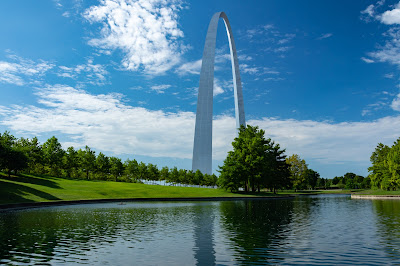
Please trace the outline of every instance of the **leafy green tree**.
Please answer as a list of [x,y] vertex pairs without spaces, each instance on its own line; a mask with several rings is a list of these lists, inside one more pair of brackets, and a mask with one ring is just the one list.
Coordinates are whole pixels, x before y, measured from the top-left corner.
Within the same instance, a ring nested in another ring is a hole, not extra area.
[[62,159],[64,154],[64,150],[62,149],[61,145],[58,140],[54,135],[53,137],[49,138],[43,145],[42,147],[45,165],[49,167],[49,173],[52,175],[60,175],[60,170],[62,167]]
[[188,184],[187,175],[187,170],[183,169],[179,169],[179,176],[178,181],[181,185],[184,184]]
[[148,179],[147,174],[148,176],[147,165],[144,163],[142,162],[138,164],[138,176],[140,180],[146,180]]
[[165,182],[169,180],[169,173],[170,175],[169,168],[166,166],[164,166],[160,171],[160,180],[164,180],[164,184],[165,186]]
[[204,182],[204,177],[201,171],[200,170],[196,170],[196,171],[193,176],[193,179],[192,184],[195,185],[199,185],[199,188],[201,184],[202,186]]
[[106,180],[108,175],[110,174],[110,166],[111,168],[109,157],[105,156],[101,151],[96,158],[95,165],[96,172],[99,178],[103,180]]
[[301,159],[299,155],[295,154],[293,154],[293,155],[287,158],[286,159],[287,164],[289,165],[289,169],[291,176],[293,188],[295,189],[295,191],[299,189],[303,189],[306,187],[307,181],[306,171],[308,170],[307,165],[304,159]]
[[382,183],[383,179],[387,180],[390,179],[390,174],[389,170],[385,164],[386,159],[388,154],[390,150],[390,147],[381,143],[379,143],[372,154],[370,158],[370,160],[372,164],[372,166],[368,168],[368,169],[370,173],[371,183],[371,187],[375,189],[382,188]]
[[24,152],[20,147],[16,145],[16,138],[8,132],[6,131],[1,135],[0,133],[0,169],[6,169],[9,177],[11,176],[11,172],[13,171],[17,174],[18,171],[25,169],[28,165],[28,159]]
[[125,174],[129,180],[136,182],[138,180],[139,172],[139,166],[138,162],[134,159],[135,160],[131,160],[127,159],[124,164],[125,170]]
[[315,189],[315,188],[317,184],[318,179],[320,178],[320,174],[317,172],[311,169],[307,169],[305,173],[307,182],[307,185],[312,188],[310,189]]
[[35,137],[31,139],[21,137],[21,138],[17,140],[15,144],[18,149],[24,153],[27,158],[27,170],[29,174],[32,170],[35,173],[43,173],[43,157],[42,148],[38,141],[37,137]]
[[385,161],[384,164],[389,172],[389,174],[383,177],[382,188],[388,190],[398,190],[396,189],[400,187],[400,138],[399,138],[390,149],[388,153]]
[[153,181],[154,184],[154,181],[158,181],[159,179],[159,171],[156,165],[149,163],[147,166],[147,176],[148,180]]
[[124,170],[123,164],[120,158],[114,157],[110,157],[109,162],[110,160],[110,172],[114,177],[116,182],[119,180],[117,179],[121,177]]
[[74,147],[68,147],[67,151],[66,152],[63,157],[63,167],[67,177],[70,178],[71,178],[73,174],[76,174],[76,172],[78,165],[78,156],[77,151],[75,151]]
[[265,131],[259,129],[256,125],[255,127],[248,125],[247,127],[241,126],[239,130],[239,136],[232,142],[233,150],[229,152],[227,157],[224,161],[224,165],[219,167],[220,176],[217,184],[223,188],[233,191],[237,191],[242,186],[246,192],[250,190],[255,191],[265,187],[276,188],[281,186],[286,182],[282,181],[288,176],[287,167],[285,160],[284,150],[280,149],[279,145],[274,143],[271,139],[264,139]]
[[89,174],[94,172],[96,165],[96,158],[95,151],[91,150],[87,145],[84,150],[80,149],[79,149],[77,153],[79,164],[80,170],[84,172],[86,176],[86,179],[89,180]]
[[170,170],[170,172],[168,182],[171,183],[173,183],[175,186],[179,181],[179,171],[176,166],[174,167]]

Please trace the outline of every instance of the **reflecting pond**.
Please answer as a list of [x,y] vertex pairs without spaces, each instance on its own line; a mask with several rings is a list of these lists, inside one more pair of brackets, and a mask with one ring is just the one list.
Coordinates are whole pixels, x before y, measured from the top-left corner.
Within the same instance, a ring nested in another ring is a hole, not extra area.
[[400,264],[400,201],[390,200],[351,200],[349,195],[320,195],[298,197],[291,199],[223,201],[181,202],[128,202],[123,205],[115,203],[89,204],[49,207],[8,211],[0,211],[0,264],[22,265],[43,264],[57,265],[64,264],[117,265],[193,265],[292,264],[348,264],[355,265]]

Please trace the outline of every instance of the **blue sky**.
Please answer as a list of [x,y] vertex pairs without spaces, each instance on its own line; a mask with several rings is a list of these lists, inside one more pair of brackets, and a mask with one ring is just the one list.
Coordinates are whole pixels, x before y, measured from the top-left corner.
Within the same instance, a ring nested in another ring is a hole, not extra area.
[[[38,136],[42,143],[53,135],[58,137],[64,148],[89,146],[108,155],[116,155],[124,159],[131,158],[153,163],[190,169],[193,145],[194,125],[201,58],[208,23],[214,12],[225,11],[231,24],[239,57],[247,122],[265,130],[267,135],[286,149],[287,156],[296,153],[324,177],[331,178],[349,172],[366,175],[370,156],[378,142],[390,145],[400,136],[400,94],[399,87],[400,45],[400,2],[396,1],[245,1],[115,0],[88,1],[72,0],[35,1],[25,0],[3,0],[0,4],[0,131],[8,130],[18,137]],[[235,135],[233,88],[227,36],[221,19],[218,31],[214,87],[213,162],[214,170],[223,161]]]

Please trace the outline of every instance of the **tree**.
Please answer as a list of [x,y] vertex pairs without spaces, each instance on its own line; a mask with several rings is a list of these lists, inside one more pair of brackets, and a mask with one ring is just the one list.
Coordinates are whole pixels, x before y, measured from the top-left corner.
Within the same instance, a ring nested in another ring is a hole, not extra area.
[[17,140],[15,144],[18,149],[24,153],[27,158],[27,169],[29,174],[32,171],[36,173],[42,173],[43,171],[43,155],[42,148],[38,141],[37,137],[35,137],[31,139],[21,137],[21,138]]
[[289,165],[289,169],[291,176],[293,188],[296,190],[305,188],[307,183],[306,181],[306,177],[307,165],[304,159],[301,159],[298,154],[293,154],[293,155],[287,158],[286,157],[286,161]]
[[127,159],[124,164],[125,170],[125,174],[129,180],[133,181],[137,181],[138,180],[139,172],[139,167],[138,162],[134,159],[135,160],[131,160]]
[[64,150],[62,149],[61,145],[58,140],[54,135],[53,137],[49,138],[43,145],[42,147],[45,165],[46,164],[50,169],[49,173],[52,175],[56,175],[56,176],[60,174],[60,170],[62,167],[62,159],[64,154]]
[[220,176],[218,180],[219,186],[232,191],[236,191],[242,186],[246,192],[250,190],[255,191],[265,187],[273,189],[282,186],[285,182],[282,181],[288,176],[287,167],[285,163],[285,151],[280,149],[279,145],[274,143],[271,139],[264,139],[265,131],[260,129],[256,125],[255,127],[248,125],[246,128],[242,125],[239,130],[239,136],[232,142],[233,150],[229,152],[227,157],[224,161],[224,165],[219,167]]
[[320,177],[320,174],[317,172],[311,169],[307,169],[305,173],[306,178],[308,186],[312,188],[310,189],[315,189],[316,185],[317,187],[317,182]]
[[165,186],[165,182],[169,180],[169,168],[166,166],[164,166],[160,171],[160,180],[164,180],[164,184]]
[[84,150],[80,149],[78,150],[77,154],[79,162],[79,166],[82,171],[86,174],[86,179],[90,180],[89,179],[89,173],[91,173],[95,170],[95,166],[96,158],[95,151],[92,150],[87,146],[86,145]]
[[147,174],[148,176],[147,168],[146,164],[142,162],[138,164],[138,176],[140,180],[147,180]]
[[114,157],[110,157],[109,162],[110,160],[110,173],[114,176],[116,183],[118,180],[118,179],[122,174],[124,170],[123,164],[120,158]]
[[196,171],[193,176],[193,179],[192,184],[195,185],[199,185],[199,188],[203,183],[203,181],[204,177],[201,171],[200,170],[196,170]]
[[6,130],[5,133],[0,136],[0,169],[6,169],[9,177],[11,176],[12,171],[16,172],[23,169],[28,166],[28,160],[25,154],[21,148],[16,145],[16,138],[8,132]]
[[179,171],[176,166],[170,170],[169,178],[168,182],[171,183],[173,183],[175,186],[179,181]]
[[399,186],[400,188],[400,138],[399,138],[390,149],[384,162],[384,165],[390,173],[385,176],[384,174],[384,177],[382,181],[382,188],[388,190],[396,190]]
[[381,143],[379,143],[372,154],[370,158],[370,160],[372,164],[372,166],[368,168],[368,170],[371,174],[370,173],[371,183],[371,187],[375,189],[380,188],[382,188],[382,182],[385,178],[385,180],[389,179],[390,174],[388,169],[385,164],[386,159],[388,154],[390,150],[390,147]]
[[159,179],[159,171],[156,165],[149,163],[147,166],[147,176],[148,180],[150,180],[154,182],[154,181],[158,181]]
[[67,152],[64,154],[63,159],[63,167],[65,171],[68,178],[69,178],[73,175],[72,174],[76,172],[76,169],[78,165],[78,155],[74,148],[75,147],[68,147]]
[[109,174],[110,172],[110,162],[109,157],[105,156],[102,152],[100,152],[96,159],[95,163],[96,167],[95,167],[97,175],[100,177],[98,178],[105,180]]

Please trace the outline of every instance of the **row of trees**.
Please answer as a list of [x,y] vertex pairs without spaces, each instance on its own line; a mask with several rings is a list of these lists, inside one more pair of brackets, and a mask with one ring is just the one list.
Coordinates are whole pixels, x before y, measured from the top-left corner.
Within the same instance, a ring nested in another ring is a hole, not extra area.
[[387,190],[396,190],[400,188],[400,138],[394,142],[394,144],[390,147],[381,143],[379,143],[372,154],[370,158],[372,165],[373,166],[369,167],[371,184],[372,188],[375,188]]
[[301,159],[298,154],[294,154],[286,159],[286,162],[289,166],[291,184],[291,188],[296,190],[311,189],[315,189],[316,187],[321,188],[328,188],[329,183],[328,180],[321,178],[319,173],[309,168],[304,159]]
[[232,191],[238,191],[241,187],[246,191],[259,191],[262,189],[268,189],[275,192],[278,189],[292,189],[296,190],[313,189],[327,189],[334,187],[353,189],[360,188],[370,188],[370,178],[366,178],[352,173],[348,173],[341,177],[336,177],[333,179],[321,178],[319,173],[309,168],[304,159],[302,159],[296,153],[286,158],[285,151],[280,146],[271,140],[264,137],[266,131],[248,125],[247,127],[240,126],[238,137],[232,142],[233,150],[229,152],[227,157],[219,170],[220,174],[218,185]]
[[49,138],[46,142],[41,145],[36,137],[31,139],[25,138],[17,139],[7,131],[3,134],[0,134],[0,170],[6,171],[10,177],[11,172],[16,174],[20,171],[27,173],[40,174],[70,178],[109,180],[130,182],[151,181],[164,181],[164,183],[206,186],[215,186],[218,178],[214,175],[203,174],[199,171],[194,172],[181,169],[164,167],[160,169],[154,164],[139,163],[135,160],[127,160],[124,162],[119,158],[113,156],[109,157],[100,152],[97,156],[96,152],[87,146],[83,149],[76,150],[72,147],[64,150],[56,137]]
[[371,181],[370,177],[365,177],[351,173],[347,173],[343,176],[333,178],[331,182],[332,182],[332,185],[339,187],[337,188],[356,189],[370,189],[371,187]]

